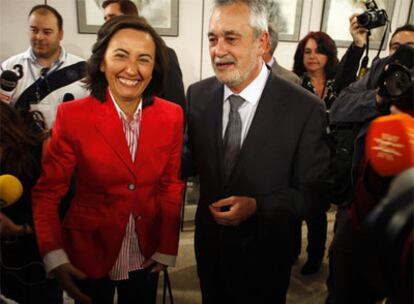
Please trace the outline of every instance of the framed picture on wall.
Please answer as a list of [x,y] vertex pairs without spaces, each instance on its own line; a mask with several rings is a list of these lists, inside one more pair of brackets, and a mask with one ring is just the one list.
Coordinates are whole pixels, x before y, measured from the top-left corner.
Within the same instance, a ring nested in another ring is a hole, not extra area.
[[408,18],[407,23],[414,24],[414,1],[411,1],[410,8],[410,10]]
[[[338,47],[347,47],[351,44],[352,40],[351,34],[349,32],[349,17],[354,13],[362,13],[366,10],[365,1],[357,0],[326,0],[324,4],[322,24],[321,30],[325,32],[334,39]],[[382,26],[371,30],[370,43],[370,48],[378,49],[385,30],[386,26]],[[395,2],[394,0],[375,0],[376,3],[379,9],[383,9],[386,11],[389,20],[392,18]],[[386,44],[382,47],[385,48]],[[386,35],[388,36],[388,31]]]
[[299,37],[300,27],[302,12],[303,0],[267,0],[269,19],[276,27],[279,33],[279,41],[298,41]]
[[[137,6],[140,15],[146,18],[149,23],[153,26],[158,33],[163,36],[178,36],[178,0],[132,0]],[[101,7],[103,0],[76,0],[77,7],[78,27],[79,33],[96,33],[103,23],[103,11]]]

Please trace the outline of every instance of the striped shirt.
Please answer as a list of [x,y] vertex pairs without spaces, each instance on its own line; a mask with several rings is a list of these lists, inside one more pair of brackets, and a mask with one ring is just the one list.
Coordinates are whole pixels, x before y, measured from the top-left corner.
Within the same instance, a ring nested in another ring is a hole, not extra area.
[[[146,257],[143,256],[139,247],[138,238],[135,232],[135,220],[131,211],[128,224],[126,228],[126,233],[124,237],[118,257],[109,273],[109,278],[113,280],[126,280],[129,278],[128,273],[135,270],[141,269]],[[141,123],[142,103],[141,101],[133,116],[133,120],[129,122],[125,113],[120,108],[116,102],[112,94],[111,96],[122,123],[123,129],[133,163],[135,161],[135,157],[138,145],[139,135]]]

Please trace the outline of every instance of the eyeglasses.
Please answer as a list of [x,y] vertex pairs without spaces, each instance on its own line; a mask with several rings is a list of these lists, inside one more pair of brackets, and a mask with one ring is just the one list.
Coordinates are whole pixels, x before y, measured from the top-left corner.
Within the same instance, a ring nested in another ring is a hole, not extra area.
[[50,88],[47,77],[48,75],[49,68],[42,68],[40,72],[40,77],[36,82],[36,94],[37,102],[41,102],[39,101],[44,98],[50,92]]

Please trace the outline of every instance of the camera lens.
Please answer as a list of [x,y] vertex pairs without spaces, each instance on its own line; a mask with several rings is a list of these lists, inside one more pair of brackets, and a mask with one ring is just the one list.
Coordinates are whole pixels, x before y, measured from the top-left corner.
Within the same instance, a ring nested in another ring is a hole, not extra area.
[[357,20],[358,24],[362,27],[366,27],[370,24],[371,16],[366,12],[357,16]]
[[409,74],[402,70],[397,70],[390,74],[387,78],[384,83],[387,90],[390,96],[395,97],[397,97],[405,93],[406,89],[407,90],[411,83],[411,78]]

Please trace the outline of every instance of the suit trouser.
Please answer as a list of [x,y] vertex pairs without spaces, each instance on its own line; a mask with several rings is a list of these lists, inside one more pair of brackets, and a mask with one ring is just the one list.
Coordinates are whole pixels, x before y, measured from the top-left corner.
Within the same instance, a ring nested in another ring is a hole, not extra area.
[[[307,237],[308,241],[307,251],[308,255],[308,260],[313,261],[320,261],[323,259],[325,250],[325,245],[327,237],[327,216],[325,212],[322,215],[314,217],[310,219],[305,221],[307,225],[308,233]],[[293,257],[299,256],[301,251],[302,235],[302,222],[299,222],[296,229],[293,253],[294,253]]]
[[156,304],[156,298],[157,288],[159,273],[151,273],[146,269],[135,271],[129,273],[129,280],[114,281],[108,278],[79,280],[77,283],[81,291],[93,299],[93,303],[106,304],[114,304],[114,299],[115,290],[116,288],[118,297],[117,304],[133,304],[137,303],[142,304]]
[[[293,221],[286,214],[281,214],[279,218],[274,218],[275,228],[280,224],[283,230],[278,229],[265,235],[258,232],[250,227],[231,227],[221,228],[218,234],[205,234],[197,232],[196,227],[195,242],[197,268],[202,294],[203,304],[249,304],[253,303],[268,304],[285,304],[290,279],[293,233]],[[277,236],[278,242],[269,242]],[[263,230],[269,231],[273,227],[267,227]]]

